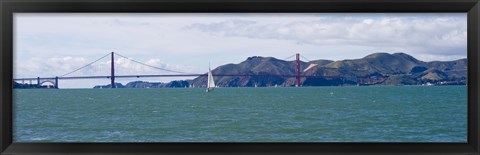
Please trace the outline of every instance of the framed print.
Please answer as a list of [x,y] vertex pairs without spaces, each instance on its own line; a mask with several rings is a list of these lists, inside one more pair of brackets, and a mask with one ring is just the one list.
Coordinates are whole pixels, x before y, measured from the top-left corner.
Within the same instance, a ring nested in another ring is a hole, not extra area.
[[348,1],[104,1],[68,1],[2,1],[2,123],[2,152],[8,154],[43,153],[168,154],[244,153],[255,154],[341,153],[352,154],[379,153],[453,153],[478,154],[478,35],[478,1]]

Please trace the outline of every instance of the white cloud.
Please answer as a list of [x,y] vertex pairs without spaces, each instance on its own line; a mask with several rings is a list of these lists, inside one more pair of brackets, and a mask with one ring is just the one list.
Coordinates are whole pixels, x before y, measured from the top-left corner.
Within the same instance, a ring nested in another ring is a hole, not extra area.
[[364,17],[355,18],[349,17],[340,17],[324,18],[316,20],[288,22],[266,23],[251,21],[227,20],[222,22],[201,24],[197,23],[189,25],[188,28],[226,37],[238,37],[286,40],[301,43],[320,45],[334,45],[341,46],[348,45],[395,49],[399,49],[412,54],[427,55],[438,55],[441,57],[448,55],[466,55],[466,44],[467,36],[466,16],[440,17],[434,16],[420,16],[413,15],[409,16],[373,18],[364,19]]

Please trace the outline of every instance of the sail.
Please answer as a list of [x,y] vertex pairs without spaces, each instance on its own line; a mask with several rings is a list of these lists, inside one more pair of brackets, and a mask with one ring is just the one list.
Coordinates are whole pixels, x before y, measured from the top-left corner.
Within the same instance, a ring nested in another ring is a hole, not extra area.
[[214,87],[215,89],[215,84],[211,71],[211,69],[209,68],[207,80],[207,91],[212,90],[213,90]]

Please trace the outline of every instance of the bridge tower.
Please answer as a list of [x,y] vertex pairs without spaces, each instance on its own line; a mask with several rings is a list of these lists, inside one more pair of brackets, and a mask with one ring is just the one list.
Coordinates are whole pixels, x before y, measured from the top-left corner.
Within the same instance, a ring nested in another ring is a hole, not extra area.
[[111,52],[111,77],[110,75],[111,81],[111,88],[115,88],[116,87],[115,84],[115,76],[114,72],[115,74],[114,69],[114,52]]
[[299,87],[300,85],[300,54],[298,53],[296,53],[296,71],[295,75],[296,81],[296,87]]
[[55,80],[54,88],[58,89],[58,75],[57,77],[56,75]]

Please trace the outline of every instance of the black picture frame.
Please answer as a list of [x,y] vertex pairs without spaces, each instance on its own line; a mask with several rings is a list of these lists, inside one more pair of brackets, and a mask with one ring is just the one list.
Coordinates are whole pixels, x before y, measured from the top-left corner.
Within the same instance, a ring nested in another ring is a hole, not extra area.
[[[479,90],[480,44],[480,7],[479,0],[68,0],[0,0],[1,22],[0,31],[1,35],[0,82],[0,150],[1,154],[67,154],[71,153],[82,154],[218,154],[351,154],[369,154],[373,153],[388,154],[440,154],[455,154],[476,155],[480,154],[479,115]],[[462,143],[12,143],[12,90],[13,68],[13,14],[18,12],[40,13],[45,12],[59,13],[68,12],[157,12],[161,13],[184,12],[192,13],[207,12],[253,12],[257,13],[278,12],[350,12],[354,13],[377,12],[413,12],[417,13],[438,12],[463,12],[468,13],[468,91],[468,143]]]

